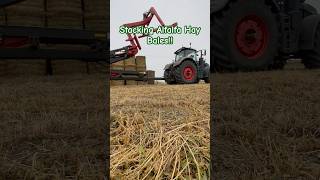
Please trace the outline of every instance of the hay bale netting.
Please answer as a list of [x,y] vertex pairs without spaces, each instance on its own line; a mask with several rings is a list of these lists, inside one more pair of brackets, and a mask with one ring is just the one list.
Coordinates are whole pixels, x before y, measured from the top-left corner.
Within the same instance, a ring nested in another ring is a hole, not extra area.
[[85,6],[85,15],[84,13],[85,21],[85,25],[87,30],[89,30],[99,33],[105,34],[109,28],[109,20],[107,17],[107,15],[109,11],[110,2],[105,0],[85,0],[84,4]]
[[44,25],[44,5],[43,0],[27,0],[7,7],[5,9],[7,16],[7,24],[10,26],[24,26],[43,27]]
[[55,28],[77,29],[81,29],[83,28],[82,17],[82,7],[81,0],[47,0],[47,9],[48,27]]

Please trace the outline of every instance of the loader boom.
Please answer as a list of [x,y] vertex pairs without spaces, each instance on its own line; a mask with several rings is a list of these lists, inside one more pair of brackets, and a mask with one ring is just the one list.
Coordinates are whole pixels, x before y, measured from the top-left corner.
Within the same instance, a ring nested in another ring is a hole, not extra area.
[[[137,34],[133,34],[127,33],[128,38],[129,39],[125,40],[130,42],[130,45],[125,47],[110,51],[110,64],[125,60],[126,59],[135,56],[141,48],[141,46],[139,42],[139,38],[142,38],[148,36],[148,34],[142,34],[137,36]],[[123,26],[130,28],[132,28],[142,26],[147,27],[150,25],[151,21],[155,15],[156,18],[159,22],[161,26],[165,26],[164,22],[163,21],[153,6],[148,11],[143,14],[143,20],[131,23],[124,24]],[[169,26],[173,27],[177,26],[177,23],[175,23]],[[158,29],[154,28],[154,32]]]

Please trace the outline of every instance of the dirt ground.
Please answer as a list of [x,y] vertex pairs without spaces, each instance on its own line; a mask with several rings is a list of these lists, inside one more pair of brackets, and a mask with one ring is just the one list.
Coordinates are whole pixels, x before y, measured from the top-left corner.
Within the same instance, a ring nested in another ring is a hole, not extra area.
[[210,111],[209,98],[209,84],[185,85],[160,85],[132,86],[120,86],[111,88],[111,110],[112,114],[111,133],[111,175],[112,179],[182,179],[186,178],[199,179],[208,179],[209,173],[209,163],[210,159],[209,150],[210,141],[209,124]]
[[40,77],[0,77],[0,179],[97,179],[101,179],[105,170],[104,152],[105,136],[104,134],[106,122],[105,102],[106,81],[105,76],[85,75],[57,76],[49,77],[44,76]]
[[213,120],[214,142],[212,145],[214,156],[213,162],[215,174],[212,176],[218,179],[227,179],[227,180],[238,179],[320,179],[320,70],[305,70],[300,63],[289,63],[285,70],[281,71],[273,71],[229,74],[214,74],[212,88],[213,95],[212,102],[214,121]]

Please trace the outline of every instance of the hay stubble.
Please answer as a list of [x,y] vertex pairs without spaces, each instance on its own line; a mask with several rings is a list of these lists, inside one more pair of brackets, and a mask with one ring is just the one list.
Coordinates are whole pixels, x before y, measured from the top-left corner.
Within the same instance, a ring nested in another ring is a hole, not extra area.
[[187,178],[202,179],[208,177],[210,136],[209,129],[209,85],[201,84],[199,85],[192,85],[170,86],[165,85],[143,86],[112,87],[111,92],[111,110],[112,114],[111,135],[111,175],[113,179],[176,179]]

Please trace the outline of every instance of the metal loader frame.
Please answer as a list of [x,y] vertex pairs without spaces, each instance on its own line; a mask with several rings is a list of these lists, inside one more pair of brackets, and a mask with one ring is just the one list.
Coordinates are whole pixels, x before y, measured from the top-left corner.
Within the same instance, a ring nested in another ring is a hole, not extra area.
[[[0,46],[0,58],[11,59],[42,59],[76,59],[88,61],[107,61],[108,53],[107,51],[108,47],[106,40],[97,39],[94,33],[89,31],[81,30],[59,29],[42,28],[30,27],[24,27],[0,26],[0,37],[4,43],[5,41],[9,42],[12,38],[19,39],[26,39],[26,42],[21,45],[21,47],[6,47]],[[80,45],[84,45],[90,47],[90,49],[86,51],[84,50],[67,50],[47,48],[41,47],[40,44],[59,44]]]

